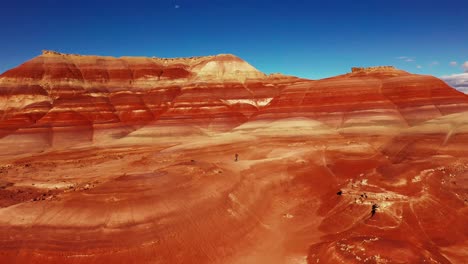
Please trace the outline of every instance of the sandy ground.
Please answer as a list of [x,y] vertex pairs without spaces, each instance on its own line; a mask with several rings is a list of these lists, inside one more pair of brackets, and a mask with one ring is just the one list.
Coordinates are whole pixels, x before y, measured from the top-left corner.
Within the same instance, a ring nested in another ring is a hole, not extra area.
[[[441,151],[431,156],[420,155],[410,149],[398,153],[398,161],[385,150],[389,144],[386,140],[342,136],[314,125],[308,133],[293,133],[282,125],[283,135],[273,125],[274,130],[252,128],[201,138],[187,138],[180,143],[128,145],[128,140],[114,146],[50,151],[37,154],[3,158],[0,170],[0,263],[7,263],[466,263],[468,243],[468,201],[468,159],[463,155],[450,155]],[[374,217],[371,213],[374,204],[378,205]],[[235,161],[236,152],[240,160]]]

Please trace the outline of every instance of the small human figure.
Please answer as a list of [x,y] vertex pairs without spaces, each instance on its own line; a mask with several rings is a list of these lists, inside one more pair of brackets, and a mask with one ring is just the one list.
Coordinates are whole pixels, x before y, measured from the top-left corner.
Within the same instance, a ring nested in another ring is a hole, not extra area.
[[236,152],[235,157],[235,162],[239,161],[238,160],[238,156],[239,156]]
[[372,207],[371,213],[371,217],[373,217],[375,215],[377,208],[379,208],[377,204],[373,204]]
[[342,191],[340,189],[336,194],[340,196],[342,195]]

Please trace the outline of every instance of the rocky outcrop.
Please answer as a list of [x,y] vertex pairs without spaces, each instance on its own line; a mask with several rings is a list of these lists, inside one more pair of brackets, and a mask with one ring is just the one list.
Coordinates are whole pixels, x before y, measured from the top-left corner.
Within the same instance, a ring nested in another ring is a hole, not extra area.
[[396,71],[397,69],[393,66],[375,66],[373,67],[352,67],[351,70],[352,73],[356,73],[365,72],[365,73],[383,71]]

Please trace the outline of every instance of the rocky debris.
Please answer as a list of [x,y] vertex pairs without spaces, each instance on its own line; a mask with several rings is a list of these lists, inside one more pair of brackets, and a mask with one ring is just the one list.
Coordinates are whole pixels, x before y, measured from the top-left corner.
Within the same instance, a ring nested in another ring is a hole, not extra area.
[[58,52],[50,50],[42,50],[42,54],[45,55],[65,55],[65,54]]
[[294,218],[294,215],[293,215],[289,213],[284,213],[283,216],[283,218],[290,219]]
[[7,164],[9,165],[4,165],[0,166],[0,175],[5,174],[7,174],[10,169],[12,169],[13,165]]
[[385,71],[393,71],[398,70],[393,66],[375,66],[371,67],[352,67],[351,70],[352,73],[357,73],[364,72],[369,73],[367,72]]
[[0,208],[31,201],[31,202],[35,202],[49,200],[56,200],[58,194],[62,191],[58,190],[44,190],[32,187],[20,187],[12,185],[5,188],[0,188]]

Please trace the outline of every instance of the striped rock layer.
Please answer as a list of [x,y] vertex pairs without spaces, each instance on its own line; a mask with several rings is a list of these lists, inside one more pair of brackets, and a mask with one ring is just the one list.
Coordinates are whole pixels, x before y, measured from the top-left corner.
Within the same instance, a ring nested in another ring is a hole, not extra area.
[[271,263],[275,264],[322,263],[468,263],[468,97],[433,76],[416,75],[388,66],[353,68],[350,73],[320,80],[309,80],[278,74],[265,75],[241,59],[232,55],[169,59],[160,58],[84,56],[45,51],[41,55],[0,75],[0,263],[233,263]]
[[352,73],[315,81],[275,74],[267,76],[236,56],[230,55],[167,59],[158,58],[85,56],[46,51],[41,55],[0,75],[0,148],[20,139],[26,147],[34,146],[41,148],[67,146],[83,142],[98,143],[107,139],[121,138],[144,127],[155,128],[157,136],[168,136],[227,131],[249,122],[297,117],[313,119],[341,132],[351,134],[388,134],[437,117],[468,110],[468,101],[465,95],[449,87],[442,81],[434,77],[410,74],[389,66],[365,68],[353,68]]

